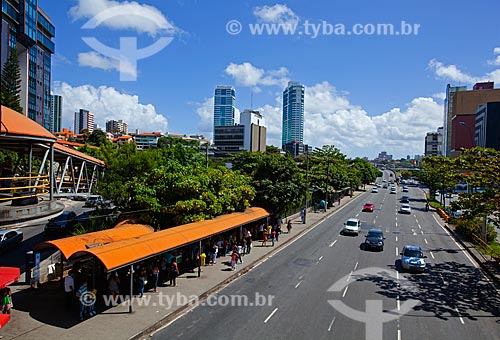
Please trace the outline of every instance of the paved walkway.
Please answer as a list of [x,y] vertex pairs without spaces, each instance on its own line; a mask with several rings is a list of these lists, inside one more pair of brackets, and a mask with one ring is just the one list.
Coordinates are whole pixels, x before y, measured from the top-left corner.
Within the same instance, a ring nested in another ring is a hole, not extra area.
[[[299,214],[290,217],[293,226],[290,234],[282,233],[273,248],[269,241],[267,247],[262,247],[260,241],[254,241],[252,252],[242,257],[244,264],[238,264],[235,271],[231,270],[229,264],[230,256],[218,258],[217,264],[202,267],[201,277],[198,278],[197,273],[186,273],[178,277],[176,287],[165,286],[158,289],[158,293],[149,292],[141,299],[134,297],[132,306],[133,312],[129,313],[128,302],[100,311],[98,315],[80,322],[75,313],[68,313],[65,309],[64,299],[60,282],[53,282],[35,290],[23,284],[12,285],[14,309],[11,316],[11,320],[0,332],[2,339],[72,340],[91,339],[146,339],[151,331],[181,314],[189,308],[187,297],[202,297],[215,292],[251,268],[271,252],[288,242],[301,233],[317,224],[330,214],[338,210],[340,206],[336,205],[325,212],[307,212],[305,225],[301,223]],[[347,197],[343,198],[340,207],[350,202],[362,192],[356,192],[353,198]],[[286,219],[283,228],[286,233]]]

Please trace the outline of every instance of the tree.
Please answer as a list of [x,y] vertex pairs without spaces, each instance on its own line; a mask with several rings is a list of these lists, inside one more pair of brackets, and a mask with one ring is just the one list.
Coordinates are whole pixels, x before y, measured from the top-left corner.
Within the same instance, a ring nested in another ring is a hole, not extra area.
[[7,60],[3,66],[1,78],[1,101],[3,105],[12,109],[22,114],[23,110],[21,104],[20,96],[21,86],[21,79],[20,68],[18,63],[17,52],[15,48],[11,49],[11,50]]
[[[101,130],[95,130],[89,135],[88,136],[86,142],[94,146],[99,146],[103,145],[108,141],[106,137],[106,134]],[[83,129],[82,132],[84,131]]]

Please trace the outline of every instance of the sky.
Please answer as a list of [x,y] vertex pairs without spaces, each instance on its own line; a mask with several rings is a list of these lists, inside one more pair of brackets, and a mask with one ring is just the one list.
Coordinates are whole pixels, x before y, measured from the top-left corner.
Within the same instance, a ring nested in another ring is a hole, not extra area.
[[281,147],[282,93],[288,81],[298,81],[305,85],[304,143],[314,147],[333,145],[350,158],[361,157],[375,158],[382,150],[398,158],[423,154],[425,135],[443,125],[443,101],[447,84],[472,86],[477,81],[500,81],[500,27],[497,16],[500,11],[499,0],[477,0],[472,7],[468,1],[434,0],[315,0],[271,1],[219,0],[144,0],[133,1],[111,0],[38,0],[39,5],[51,19],[56,28],[56,50],[52,60],[52,93],[63,96],[63,127],[73,129],[74,112],[82,108],[93,112],[95,122],[104,129],[106,120],[121,119],[128,123],[129,131],[198,134],[213,138],[213,96],[216,85],[231,85],[236,88],[236,108],[259,110],[265,116],[267,128],[267,144]]

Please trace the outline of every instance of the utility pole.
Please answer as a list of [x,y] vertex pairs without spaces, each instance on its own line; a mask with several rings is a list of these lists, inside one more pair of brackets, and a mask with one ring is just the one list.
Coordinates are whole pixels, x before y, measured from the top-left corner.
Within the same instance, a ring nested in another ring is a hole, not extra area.
[[308,176],[309,166],[309,162],[308,151],[306,151],[306,188],[305,199],[304,218],[304,223],[306,223],[307,210],[308,206],[308,201],[309,187]]

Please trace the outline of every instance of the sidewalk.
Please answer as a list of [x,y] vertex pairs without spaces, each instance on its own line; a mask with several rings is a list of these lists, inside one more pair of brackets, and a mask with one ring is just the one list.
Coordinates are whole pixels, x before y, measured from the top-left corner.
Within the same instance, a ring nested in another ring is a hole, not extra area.
[[230,256],[217,258],[217,264],[202,267],[201,277],[198,278],[198,273],[186,273],[178,277],[176,287],[159,287],[158,293],[147,292],[145,298],[139,299],[134,297],[132,306],[133,312],[128,314],[128,302],[100,311],[98,315],[80,322],[75,312],[70,315],[65,310],[64,299],[59,282],[48,284],[36,290],[31,289],[24,284],[12,285],[14,307],[10,322],[0,330],[1,339],[73,340],[90,339],[146,339],[152,331],[167,323],[191,308],[188,302],[175,298],[181,295],[187,297],[204,297],[217,291],[249,270],[276,249],[292,240],[297,236],[324,220],[326,217],[353,200],[363,192],[357,191],[353,197],[344,197],[340,206],[336,204],[325,212],[307,212],[305,225],[300,222],[300,214],[296,214],[284,220],[283,229],[286,230],[287,219],[292,221],[292,229],[290,234],[282,233],[273,248],[268,240],[268,247],[262,247],[259,240],[253,242],[253,248],[250,254],[243,256],[243,264],[238,264],[234,272],[228,264]]

